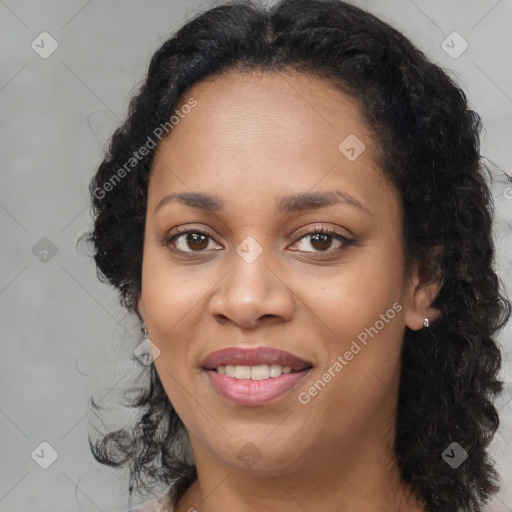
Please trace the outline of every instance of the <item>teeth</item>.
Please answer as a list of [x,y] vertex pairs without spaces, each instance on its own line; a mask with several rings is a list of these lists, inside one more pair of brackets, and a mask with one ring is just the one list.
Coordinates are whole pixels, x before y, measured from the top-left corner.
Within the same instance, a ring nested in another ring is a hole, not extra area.
[[292,371],[291,367],[284,367],[274,364],[269,366],[269,365],[264,364],[262,365],[251,366],[241,365],[221,365],[217,368],[217,372],[220,374],[239,379],[248,380],[266,380],[266,379],[278,377],[282,374],[288,374]]
[[265,365],[252,366],[251,371],[250,378],[253,380],[264,380],[269,378],[270,376],[270,370],[268,365],[264,364]]
[[235,378],[240,379],[250,379],[251,377],[251,367],[249,366],[235,366]]

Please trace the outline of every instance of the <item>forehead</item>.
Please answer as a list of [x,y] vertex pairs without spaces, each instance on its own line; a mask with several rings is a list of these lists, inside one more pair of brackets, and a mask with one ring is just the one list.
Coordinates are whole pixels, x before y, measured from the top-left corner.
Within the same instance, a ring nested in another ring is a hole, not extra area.
[[344,93],[331,81],[314,76],[310,74],[291,71],[231,70],[208,78],[195,84],[183,96],[181,104],[190,96],[200,97],[209,104],[203,108],[207,109],[214,102],[228,115],[238,110],[239,105],[252,109],[255,115],[258,111],[270,117],[277,108],[280,113],[289,115],[293,113],[330,124],[329,117],[341,114],[350,122],[360,123],[358,102],[352,97]]
[[188,122],[181,122],[172,131],[172,137],[204,134],[207,130],[211,138],[219,137],[223,142],[228,142],[227,132],[235,143],[241,144],[248,135],[265,132],[274,134],[279,130],[280,138],[272,141],[277,145],[293,137],[297,140],[304,139],[315,141],[329,133],[331,142],[351,133],[355,133],[368,144],[372,144],[371,130],[367,127],[360,115],[359,104],[354,98],[345,94],[328,81],[304,73],[249,71],[231,71],[207,79],[195,85],[186,92],[178,105],[178,110],[192,96],[198,101],[198,105],[188,117]]
[[150,181],[159,184],[157,188],[201,191],[210,190],[231,192],[237,187],[250,186],[252,191],[276,195],[313,188],[316,182],[323,189],[340,184],[340,177],[347,190],[371,181],[379,188],[385,187],[385,183],[375,158],[375,146],[373,134],[360,115],[359,106],[356,100],[342,92],[329,82],[306,74],[275,72],[242,72],[232,71],[200,82],[187,91],[176,108],[178,112],[192,97],[198,104],[183,115],[167,137],[158,145]]

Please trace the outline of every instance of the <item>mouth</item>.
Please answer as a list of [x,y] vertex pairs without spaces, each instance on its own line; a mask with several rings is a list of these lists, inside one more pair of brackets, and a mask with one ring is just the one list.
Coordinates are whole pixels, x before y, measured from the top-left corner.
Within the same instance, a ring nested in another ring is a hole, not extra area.
[[297,385],[309,372],[313,368],[313,364],[287,352],[269,347],[261,347],[249,349],[243,349],[239,347],[230,347],[210,354],[202,363],[202,368],[208,376],[210,384],[225,398],[240,405],[262,405],[283,396],[287,392]]
[[277,378],[284,374],[297,373],[313,367],[311,363],[306,361],[299,357],[288,352],[270,347],[258,347],[249,349],[234,346],[214,352],[208,355],[202,363],[203,370],[214,371],[222,375],[243,380],[263,380]]
[[262,364],[260,365],[220,365],[216,368],[206,369],[211,371],[215,371],[220,374],[230,377],[243,380],[265,380],[279,377],[284,374],[297,373],[305,370],[311,368],[311,365],[302,369],[293,369],[289,366],[284,366],[277,364],[267,365],[269,364]]

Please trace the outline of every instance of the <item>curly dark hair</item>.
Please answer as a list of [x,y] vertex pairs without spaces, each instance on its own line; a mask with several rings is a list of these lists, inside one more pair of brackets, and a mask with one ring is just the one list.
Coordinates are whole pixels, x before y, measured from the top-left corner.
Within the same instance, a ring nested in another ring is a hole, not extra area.
[[[492,233],[493,202],[480,149],[481,117],[469,108],[466,95],[446,71],[429,61],[404,35],[375,16],[341,0],[283,0],[271,7],[245,1],[217,6],[191,19],[159,48],[152,57],[146,79],[130,103],[127,119],[113,134],[108,150],[90,186],[95,224],[88,238],[94,245],[98,275],[118,289],[123,306],[137,314],[136,299],[140,292],[148,181],[155,151],[154,147],[115,183],[113,177],[154,134],[155,127],[167,124],[189,88],[200,81],[230,71],[302,72],[326,80],[358,101],[362,117],[372,130],[378,147],[376,156],[382,172],[398,190],[404,211],[403,233],[408,265],[418,263],[424,279],[437,279],[443,284],[433,303],[441,315],[428,329],[413,331],[406,328],[403,344],[401,378],[396,415],[395,452],[402,478],[429,512],[478,511],[499,488],[499,477],[486,451],[500,423],[493,401],[503,386],[497,378],[502,359],[495,335],[510,317],[511,305],[500,290],[501,284],[495,272]],[[172,407],[153,365],[149,366],[149,384],[131,404],[138,409],[137,425],[107,433],[90,445],[96,460],[112,466],[130,467],[130,490],[147,491],[154,483],[173,486],[175,504],[197,476],[195,465],[184,456],[184,425]],[[455,440],[470,456],[455,470],[441,458],[442,452]]]

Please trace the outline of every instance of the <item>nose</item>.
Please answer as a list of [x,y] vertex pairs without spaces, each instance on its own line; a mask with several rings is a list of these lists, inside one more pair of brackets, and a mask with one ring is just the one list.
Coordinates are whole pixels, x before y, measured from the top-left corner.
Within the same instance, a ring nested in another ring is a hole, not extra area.
[[211,297],[209,305],[210,314],[214,316],[218,322],[225,324],[231,322],[244,329],[254,329],[264,324],[267,325],[290,321],[295,313],[295,303],[293,294],[277,271],[271,269],[268,265],[269,261],[262,255],[250,264],[234,253],[232,267],[219,284],[218,289]]

